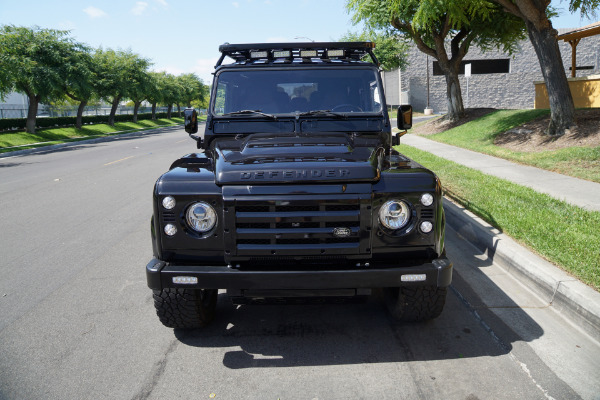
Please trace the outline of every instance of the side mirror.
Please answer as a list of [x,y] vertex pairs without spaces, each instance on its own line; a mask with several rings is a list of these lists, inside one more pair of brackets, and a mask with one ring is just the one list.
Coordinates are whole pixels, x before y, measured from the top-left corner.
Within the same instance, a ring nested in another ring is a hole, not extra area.
[[405,130],[412,128],[412,105],[401,105],[397,111],[397,121],[398,129]]
[[405,131],[402,131],[395,134],[393,132],[392,137],[392,146],[395,146],[400,145],[400,138],[407,133],[406,129]]
[[189,134],[197,133],[198,131],[197,113],[195,109],[191,108],[186,108],[184,111],[184,127],[185,131]]

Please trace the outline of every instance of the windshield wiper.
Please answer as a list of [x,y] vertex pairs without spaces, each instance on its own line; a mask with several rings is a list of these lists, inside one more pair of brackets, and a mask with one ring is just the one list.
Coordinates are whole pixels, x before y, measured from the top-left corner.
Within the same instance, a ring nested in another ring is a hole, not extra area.
[[239,111],[229,112],[222,115],[223,116],[234,115],[255,114],[261,115],[272,119],[278,119],[275,115],[264,113],[259,110],[241,110]]
[[331,110],[313,110],[305,112],[304,112],[297,114],[300,116],[307,116],[316,115],[331,116],[339,118],[344,118],[348,117],[345,114],[336,112],[332,112]]

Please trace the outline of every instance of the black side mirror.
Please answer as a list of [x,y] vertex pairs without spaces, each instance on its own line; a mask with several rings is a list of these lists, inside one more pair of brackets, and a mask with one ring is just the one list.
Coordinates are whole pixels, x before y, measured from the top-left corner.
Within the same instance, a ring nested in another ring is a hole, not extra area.
[[398,129],[405,130],[412,128],[412,105],[401,105],[397,111],[397,123]]
[[392,135],[392,146],[395,146],[400,145],[400,138],[408,132],[406,130],[394,134],[393,132]]
[[195,109],[191,108],[186,108],[184,111],[184,127],[185,131],[189,134],[197,133],[198,132],[198,128],[197,113]]

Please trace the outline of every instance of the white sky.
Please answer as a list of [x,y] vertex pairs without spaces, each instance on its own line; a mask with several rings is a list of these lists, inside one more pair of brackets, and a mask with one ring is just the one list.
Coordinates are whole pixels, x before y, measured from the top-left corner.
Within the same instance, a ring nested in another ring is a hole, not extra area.
[[[345,8],[345,0],[195,0],[53,0],[28,0],[24,1],[0,0],[0,25],[7,24],[69,30],[74,38],[93,47],[130,48],[136,53],[153,60],[153,70],[164,70],[176,74],[194,72],[207,83],[212,79],[210,75],[219,56],[218,46],[224,42],[235,43],[307,41],[296,37],[304,37],[317,41],[334,41],[350,30],[359,31],[360,27],[353,27]],[[579,15],[570,15],[567,10],[568,2],[554,0],[553,5],[562,9],[562,15],[552,21],[555,28],[574,28],[586,25],[595,21],[580,20]]]

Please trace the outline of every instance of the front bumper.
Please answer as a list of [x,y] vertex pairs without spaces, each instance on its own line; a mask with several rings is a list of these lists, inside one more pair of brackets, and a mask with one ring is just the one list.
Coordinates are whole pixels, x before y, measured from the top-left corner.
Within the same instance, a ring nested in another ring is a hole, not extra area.
[[[172,265],[153,258],[146,266],[147,285],[154,290],[161,290],[166,288],[213,289],[274,290],[332,289],[368,288],[430,285],[440,287],[445,287],[451,284],[452,276],[452,263],[445,256],[428,263],[405,267],[400,267],[393,265],[382,266],[378,265],[370,268],[335,270],[292,270],[264,271],[231,269],[223,266],[206,266]],[[198,284],[179,284],[173,283],[173,277],[197,277]],[[425,274],[425,280],[416,282],[403,282],[401,276],[414,274]]]

